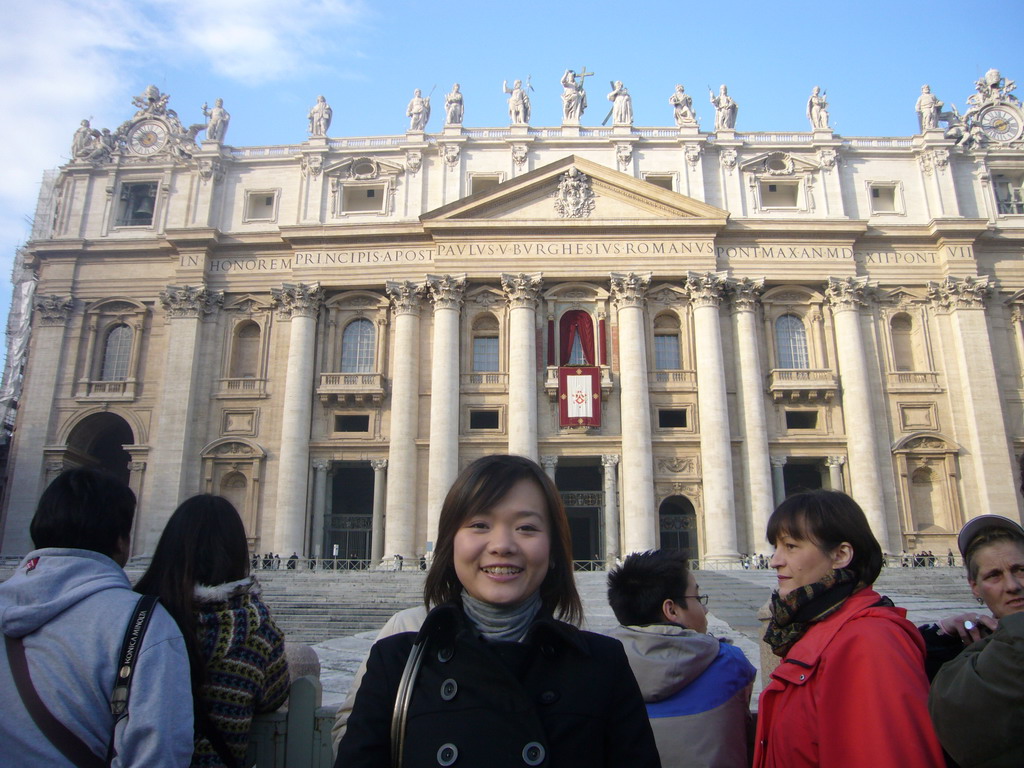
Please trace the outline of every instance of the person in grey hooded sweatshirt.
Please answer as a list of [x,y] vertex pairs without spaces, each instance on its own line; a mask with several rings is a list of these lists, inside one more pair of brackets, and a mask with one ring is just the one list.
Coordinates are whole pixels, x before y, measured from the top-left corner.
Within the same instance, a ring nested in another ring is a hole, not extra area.
[[44,706],[103,765],[111,753],[111,766],[188,767],[193,752],[193,720],[188,659],[180,630],[165,609],[157,604],[137,655],[129,692],[128,714],[116,722],[110,707],[122,643],[139,599],[122,568],[127,561],[135,500],[133,492],[112,476],[91,469],[73,469],[60,474],[43,493],[29,531],[36,548],[21,561],[14,575],[0,586],[0,626],[6,639],[0,651],[0,741],[4,764],[49,767],[75,765],[39,729],[15,686],[9,655],[20,638],[32,684]]
[[631,554],[608,575],[608,599],[620,626],[607,633],[622,642],[645,702],[663,766],[694,768],[745,768],[749,766],[752,731],[749,703],[756,670],[737,647],[707,634],[707,595],[699,595],[699,587],[683,553],[657,550]]

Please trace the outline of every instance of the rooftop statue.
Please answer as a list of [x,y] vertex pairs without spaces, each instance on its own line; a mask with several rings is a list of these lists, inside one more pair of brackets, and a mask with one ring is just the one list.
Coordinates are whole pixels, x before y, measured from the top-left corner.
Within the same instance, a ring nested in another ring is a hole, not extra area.
[[633,119],[633,113],[632,100],[630,94],[621,81],[615,81],[611,83],[612,91],[608,94],[607,98],[613,102],[612,111],[613,125],[622,126],[628,126],[632,125]]
[[669,103],[673,108],[673,112],[675,123],[678,127],[689,126],[693,126],[697,124],[697,120],[692,105],[692,99],[690,95],[685,93],[683,85],[677,83],[674,93],[670,96]]
[[310,110],[308,114],[308,131],[312,137],[325,137],[330,127],[333,115],[333,111],[323,95],[317,96],[317,102]]
[[423,98],[420,89],[414,89],[414,95],[407,107],[407,115],[410,119],[409,131],[424,131],[429,120],[431,107],[430,106],[430,97]]
[[586,95],[584,88],[585,77],[591,75],[584,67],[577,82],[577,73],[573,70],[567,69],[561,80],[563,88],[562,98],[563,110],[563,123],[579,123],[587,106]]
[[919,127],[922,132],[939,128],[939,122],[943,104],[935,95],[931,93],[930,86],[926,84],[922,86],[920,95],[917,100],[915,107],[919,120]]
[[216,98],[214,108],[210,110],[205,102],[202,107],[202,112],[208,121],[206,125],[206,138],[211,141],[222,142],[226,133],[230,119],[230,115],[223,107],[223,100],[220,98]]
[[512,124],[529,124],[531,105],[527,89],[532,89],[528,79],[525,88],[521,80],[515,80],[512,89],[508,88],[507,81],[503,81],[503,92],[509,94],[508,104],[510,120]]
[[452,91],[445,95],[445,121],[446,125],[462,125],[464,114],[464,102],[459,83],[455,83],[452,87]]
[[812,130],[826,130],[830,129],[829,122],[828,103],[825,94],[821,90],[819,86],[815,86],[807,102],[806,115],[810,122]]
[[134,117],[139,118],[147,116],[164,116],[168,111],[166,107],[169,98],[169,94],[161,94],[160,90],[154,85],[149,85],[141,95],[132,98],[132,102],[138,109]]
[[716,97],[713,91],[709,87],[709,93],[710,101],[716,108],[715,131],[724,130],[734,130],[738,111],[738,104],[728,95],[727,86],[723,84],[720,87],[719,95]]

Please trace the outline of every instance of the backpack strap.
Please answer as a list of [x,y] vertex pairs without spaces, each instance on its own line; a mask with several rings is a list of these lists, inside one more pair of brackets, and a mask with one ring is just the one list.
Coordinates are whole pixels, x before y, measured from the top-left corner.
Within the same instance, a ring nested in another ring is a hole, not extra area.
[[53,715],[41,699],[31,679],[22,638],[13,638],[5,635],[6,654],[17,690],[32,720],[51,744],[74,765],[80,768],[101,768],[109,764],[92,752],[84,742]]

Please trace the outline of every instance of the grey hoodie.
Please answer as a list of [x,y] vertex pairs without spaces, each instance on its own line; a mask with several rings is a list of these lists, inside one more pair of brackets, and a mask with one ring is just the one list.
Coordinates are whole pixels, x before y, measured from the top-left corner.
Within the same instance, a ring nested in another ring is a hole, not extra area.
[[[126,573],[111,559],[91,550],[49,548],[32,551],[23,559],[14,575],[0,586],[0,627],[5,635],[23,638],[31,679],[41,699],[54,716],[77,735],[98,757],[105,758],[113,726],[110,702],[120,650],[129,619],[140,596],[132,592]],[[159,605],[152,617],[140,652],[130,692],[129,715],[119,723],[114,738],[116,753],[112,766],[189,766],[193,749],[193,715],[188,661],[181,633],[169,614]],[[4,763],[27,766],[63,766],[71,764],[42,735],[29,716],[14,685],[5,647],[0,646],[0,741]]]

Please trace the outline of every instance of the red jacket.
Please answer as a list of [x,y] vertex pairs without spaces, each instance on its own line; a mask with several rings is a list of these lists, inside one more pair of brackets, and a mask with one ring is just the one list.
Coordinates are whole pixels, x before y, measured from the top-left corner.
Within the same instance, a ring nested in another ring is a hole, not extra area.
[[924,669],[924,642],[914,625],[905,619],[905,609],[878,605],[880,595],[868,587],[853,594],[837,612],[815,625],[792,647],[760,695],[754,761],[755,768],[794,768],[804,766],[827,768],[940,768],[946,764],[928,713],[928,682]]

